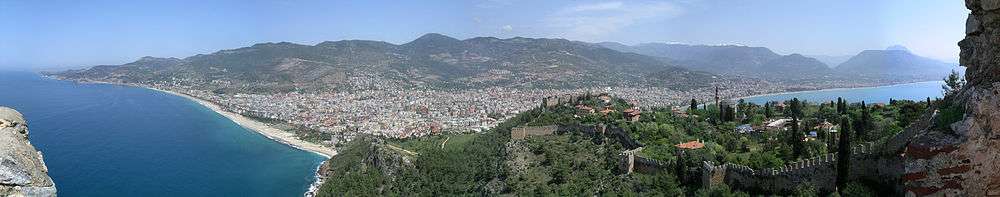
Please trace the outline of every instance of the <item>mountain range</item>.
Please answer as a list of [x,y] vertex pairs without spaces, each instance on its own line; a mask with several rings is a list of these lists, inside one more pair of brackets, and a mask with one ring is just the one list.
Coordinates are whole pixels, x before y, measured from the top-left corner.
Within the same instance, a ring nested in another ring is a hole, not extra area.
[[356,40],[328,41],[313,45],[304,45],[285,42],[256,44],[252,46],[197,55],[181,59],[144,57],[137,61],[122,65],[105,65],[83,70],[73,70],[55,74],[64,78],[124,82],[146,82],[181,81],[215,85],[217,89],[236,90],[252,88],[257,91],[323,90],[327,89],[358,90],[389,88],[474,88],[504,86],[536,88],[611,86],[659,86],[681,89],[705,87],[720,78],[710,73],[695,71],[675,66],[658,58],[632,53],[625,53],[587,43],[560,39],[539,39],[518,37],[506,39],[483,37],[460,40],[439,34],[430,33],[402,45],[378,41]]
[[852,55],[805,55],[805,56],[816,59],[817,60],[827,65],[831,68],[834,68],[840,64],[847,61],[848,60],[854,56]]
[[826,77],[832,75],[832,70],[825,64],[815,59],[798,54],[780,55],[764,47],[753,47],[733,45],[721,45],[717,46],[653,43],[648,43],[631,46],[618,43],[605,42],[597,44],[612,49],[663,58],[667,61],[689,69],[709,72],[718,74],[762,78],[803,79],[810,79]]
[[939,80],[945,76],[953,70],[964,70],[956,64],[947,63],[937,60],[916,55],[912,53],[904,47],[900,46],[894,46],[883,50],[866,50],[859,53],[835,68],[839,72],[856,75],[864,77],[881,78],[903,78]]
[[613,42],[593,43],[556,39],[515,37],[506,39],[479,37],[462,40],[431,32],[405,44],[363,40],[325,41],[312,46],[286,42],[266,43],[183,58],[144,57],[134,62],[121,65],[101,65],[86,69],[63,71],[53,75],[70,79],[136,83],[170,83],[191,85],[224,92],[261,91],[282,92],[304,90],[357,90],[415,88],[458,89],[497,87],[528,88],[561,88],[615,86],[644,87],[665,87],[678,90],[686,90],[711,86],[718,82],[755,78],[775,82],[792,82],[832,80],[869,80],[902,79],[913,81],[940,79],[955,66],[915,55],[904,49],[864,51],[833,69],[817,59],[798,54],[780,55],[767,48],[731,45],[718,46],[650,43],[631,46]]
[[604,42],[596,44],[623,52],[628,52],[658,57],[663,61],[672,63],[685,68],[726,75],[733,75],[766,79],[784,79],[788,80],[828,78],[847,79],[861,78],[875,80],[898,80],[907,81],[938,80],[947,75],[952,69],[961,70],[957,65],[915,55],[904,47],[899,45],[892,46],[884,50],[865,50],[854,56],[804,56],[799,54],[781,55],[776,53],[765,47],[754,47],[734,45],[698,45],[651,43],[640,44],[632,46],[611,42]]

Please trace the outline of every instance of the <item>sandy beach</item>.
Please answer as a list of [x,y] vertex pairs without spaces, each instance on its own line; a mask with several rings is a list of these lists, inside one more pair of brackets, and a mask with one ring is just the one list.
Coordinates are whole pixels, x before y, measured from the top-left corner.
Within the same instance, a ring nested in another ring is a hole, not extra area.
[[211,102],[207,101],[184,94],[170,91],[147,87],[146,88],[167,93],[183,97],[194,101],[231,120],[241,126],[257,132],[266,137],[271,139],[291,146],[295,148],[315,153],[323,156],[329,158],[336,154],[336,151],[331,148],[328,148],[321,145],[309,142],[296,138],[294,133],[282,130],[269,126],[266,124],[241,115],[224,110],[219,106]]
[[[338,153],[331,148],[324,147],[318,144],[305,141],[296,138],[294,133],[282,130],[269,126],[266,124],[241,115],[224,110],[219,106],[211,102],[207,101],[184,94],[171,91],[148,87],[144,87],[146,88],[179,96],[186,98],[206,107],[215,112],[220,114],[241,126],[254,131],[268,138],[295,148],[315,153],[327,158],[330,158]],[[324,164],[322,163],[317,167],[315,176],[316,181],[309,185],[309,189],[303,195],[307,197],[315,196],[317,191],[323,183],[323,178],[319,174],[319,168]]]

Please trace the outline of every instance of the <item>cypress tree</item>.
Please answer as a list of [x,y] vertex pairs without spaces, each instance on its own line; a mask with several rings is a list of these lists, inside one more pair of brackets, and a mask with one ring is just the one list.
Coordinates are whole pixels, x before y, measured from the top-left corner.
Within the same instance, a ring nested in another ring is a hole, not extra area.
[[846,98],[845,100],[841,100],[841,101],[838,106],[839,110],[838,110],[841,115],[848,113],[848,104]]
[[789,134],[788,140],[790,145],[792,145],[793,151],[793,158],[797,159],[801,156],[803,147],[802,138],[802,134],[799,130],[799,126],[798,125],[799,121],[798,118],[793,116],[790,135]]
[[771,102],[766,102],[764,108],[765,106],[765,109],[764,114],[766,118],[771,118],[773,115],[773,109],[771,107]]
[[856,129],[858,138],[862,140],[867,140],[870,138],[868,130],[872,129],[871,116],[868,108],[864,101],[862,101],[862,113],[860,122],[860,126]]
[[838,114],[842,114],[842,111],[841,104],[843,101],[841,97],[838,97],[837,99],[836,106],[836,110]]
[[802,114],[802,103],[797,98],[793,98],[791,101],[790,108],[790,112],[793,117],[800,117]]
[[678,177],[679,181],[685,181],[688,176],[688,173],[687,173],[689,158],[686,152],[682,151],[681,151],[677,158],[679,158],[678,159],[675,171],[677,177]]
[[691,99],[690,103],[689,110],[696,110],[697,108],[698,103],[697,102],[695,99]]
[[851,124],[850,119],[846,116],[842,116],[841,121],[841,129],[839,134],[839,138],[837,160],[837,171],[836,184],[838,188],[844,188],[848,180],[847,179],[850,171],[851,145],[851,130],[850,132]]

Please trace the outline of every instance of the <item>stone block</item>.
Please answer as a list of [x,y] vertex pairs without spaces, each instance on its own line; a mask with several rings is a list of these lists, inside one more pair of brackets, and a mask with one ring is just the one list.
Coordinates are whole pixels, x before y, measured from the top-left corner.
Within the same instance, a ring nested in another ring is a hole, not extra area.
[[976,34],[981,32],[980,23],[980,21],[974,15],[970,14],[969,14],[967,18],[966,25],[966,34],[969,35]]
[[1000,0],[981,0],[980,3],[981,6],[984,11],[992,11],[998,9],[1000,9]]

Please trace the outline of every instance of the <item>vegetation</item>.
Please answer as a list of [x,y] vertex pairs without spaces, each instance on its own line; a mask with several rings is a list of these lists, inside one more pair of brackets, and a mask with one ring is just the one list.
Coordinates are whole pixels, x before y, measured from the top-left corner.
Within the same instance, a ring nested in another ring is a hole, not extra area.
[[966,84],[965,79],[960,76],[957,72],[953,71],[950,75],[944,79],[945,83],[942,87],[945,97],[938,107],[939,111],[939,116],[934,123],[934,127],[937,129],[947,131],[952,133],[954,132],[950,126],[950,125],[963,119],[965,112],[964,108],[961,103],[956,102],[956,93]]
[[[544,106],[524,112],[486,132],[474,134],[447,134],[402,140],[363,139],[354,141],[331,160],[330,176],[321,188],[321,196],[383,195],[388,196],[411,195],[424,196],[484,195],[565,196],[569,195],[606,196],[750,196],[723,185],[703,190],[698,169],[703,161],[740,164],[760,169],[779,167],[789,162],[839,151],[843,159],[853,141],[872,141],[888,138],[899,132],[927,107],[926,102],[894,101],[888,105],[849,104],[845,101],[817,103],[796,99],[785,101],[786,105],[776,102],[761,104],[738,102],[729,121],[717,118],[728,110],[710,104],[688,109],[685,115],[676,114],[673,110],[664,108],[646,109],[638,120],[628,121],[621,112],[633,107],[620,98],[605,102],[592,95],[581,97],[579,104],[598,109],[610,108],[618,112],[608,114],[583,112],[572,105]],[[664,162],[666,169],[648,173],[625,174],[620,167],[624,143],[610,137],[590,134],[581,130],[562,130],[555,135],[531,136],[523,140],[510,140],[510,130],[517,126],[572,125],[587,125],[602,124],[623,129],[632,139],[636,139],[645,147],[637,155]],[[704,148],[683,151],[674,145],[695,140],[704,141]],[[782,118],[791,119],[785,128],[763,128],[766,122]],[[795,191],[801,195],[817,193],[815,187],[804,185]],[[736,129],[742,125],[749,125],[760,130],[742,134]],[[852,131],[863,129],[868,131],[865,138],[856,138]],[[830,132],[819,126],[827,123],[837,125]],[[846,180],[838,180],[840,188],[851,187]],[[416,152],[412,155],[401,153],[407,151]],[[832,135],[837,128],[839,136]],[[388,148],[396,147],[405,151]]]
[[841,159],[844,158],[850,158],[851,154],[850,143],[851,145],[851,133],[850,129],[851,122],[847,117],[843,117],[841,121],[842,125],[842,129],[840,132],[840,138],[838,146],[838,153],[837,158],[842,158],[837,160],[837,172],[836,183],[839,189],[845,187],[848,180],[850,164],[850,159]]
[[943,92],[946,97],[950,96],[954,94],[958,91],[964,86],[966,82],[964,78],[959,75],[959,73],[954,70],[952,70],[950,74],[942,80],[944,80],[946,85],[942,85]]

